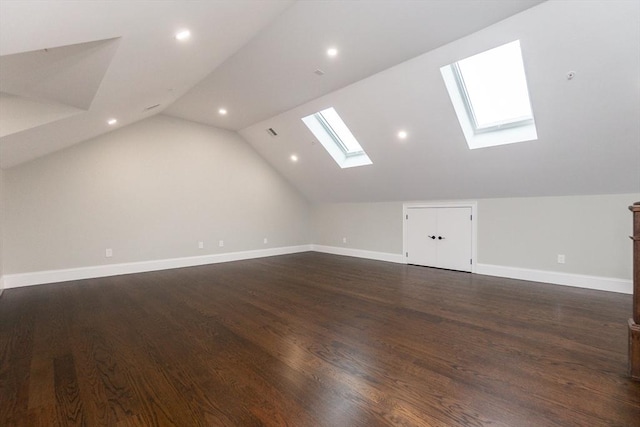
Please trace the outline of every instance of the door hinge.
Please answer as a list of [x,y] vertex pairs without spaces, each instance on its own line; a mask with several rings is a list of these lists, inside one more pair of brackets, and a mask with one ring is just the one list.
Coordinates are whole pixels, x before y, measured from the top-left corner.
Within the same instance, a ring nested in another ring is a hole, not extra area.
[[470,263],[472,266],[472,259],[470,259]]
[[406,252],[406,257],[408,257],[408,252]]
[[470,216],[470,220],[472,221],[473,220],[473,216],[471,214]]
[[408,215],[407,213],[406,218],[408,221]]

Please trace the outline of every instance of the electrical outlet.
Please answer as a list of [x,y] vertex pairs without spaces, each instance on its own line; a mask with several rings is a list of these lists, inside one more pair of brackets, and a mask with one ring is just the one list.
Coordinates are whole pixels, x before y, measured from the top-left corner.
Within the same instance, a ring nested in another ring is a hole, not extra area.
[[565,256],[564,254],[558,254],[557,257],[557,263],[560,264],[565,264],[566,261]]
[[347,243],[347,238],[345,237],[342,238],[342,243],[345,244]]
[[224,242],[223,240],[219,240],[219,247],[224,247]]
[[268,243],[268,239],[266,236],[263,240],[263,243],[266,244]]
[[202,241],[198,241],[198,247],[199,249],[203,249],[204,247],[204,242]]
[[113,250],[111,248],[107,248],[105,251],[105,257],[109,258],[113,256]]

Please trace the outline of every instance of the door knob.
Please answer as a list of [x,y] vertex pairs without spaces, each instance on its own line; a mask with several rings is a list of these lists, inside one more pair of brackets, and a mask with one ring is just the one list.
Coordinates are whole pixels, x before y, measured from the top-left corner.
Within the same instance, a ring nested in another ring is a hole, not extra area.
[[436,236],[427,236],[432,239],[436,239]]
[[443,240],[444,238],[445,237],[439,236],[438,235],[438,240]]

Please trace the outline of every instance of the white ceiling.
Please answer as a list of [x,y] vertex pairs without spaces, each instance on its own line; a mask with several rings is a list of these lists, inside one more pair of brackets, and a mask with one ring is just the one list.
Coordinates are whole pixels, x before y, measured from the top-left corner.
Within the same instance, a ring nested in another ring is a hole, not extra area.
[[[254,148],[311,201],[372,201],[640,192],[640,3],[636,0],[549,0],[451,0],[273,1],[269,0],[173,1],[55,1],[1,0],[0,5],[0,167],[10,167],[113,130],[105,120],[116,117],[119,127],[162,113],[239,132]],[[442,65],[516,39],[521,39],[539,141],[469,151],[438,71]],[[375,164],[342,171],[314,140],[299,118],[330,106],[336,107]],[[175,41],[174,32],[189,27],[193,36],[186,42]],[[337,57],[329,58],[324,54],[330,45],[340,49]],[[410,133],[403,143],[394,136],[401,127]],[[280,133],[275,139],[264,131],[271,126]],[[230,112],[224,117],[216,113],[221,106]],[[568,82],[566,72],[576,71],[576,77]],[[298,154],[298,164],[288,160],[292,153]],[[321,77],[313,73],[317,68],[326,72]]]
[[[105,121],[114,116],[122,126],[162,112],[224,128],[237,130],[282,112],[486,26],[535,4],[541,0],[471,0],[321,1],[265,0],[119,1],[1,0],[0,8],[0,166],[9,167],[110,131]],[[323,52],[333,43],[342,50],[334,62],[327,62]],[[182,28],[188,28],[193,35],[189,41],[180,44],[173,35]],[[230,111],[223,119],[216,112],[221,105]],[[327,73],[321,78],[312,73],[320,67]],[[161,105],[150,112],[144,109],[155,104]]]
[[[241,135],[309,199],[315,202],[362,202],[404,200],[437,200],[475,198],[549,196],[640,192],[640,1],[555,1],[551,0],[489,27],[242,130]],[[516,39],[520,39],[538,137],[536,141],[472,150],[468,148],[440,73],[440,67]],[[341,170],[304,125],[301,118],[330,106],[337,110],[372,160],[374,165]],[[396,135],[402,128],[410,134],[406,140],[399,140]],[[273,138],[265,131],[270,127],[279,135]],[[295,153],[299,159],[297,163],[290,162],[290,155]],[[567,80],[568,71],[575,71],[574,79]]]
[[[129,124],[160,112],[231,57],[292,4],[292,0],[274,1],[170,1],[142,0],[120,1],[2,0],[0,4],[0,149],[0,166],[7,167],[21,163],[113,130],[106,123],[110,117],[118,118],[118,126]],[[175,32],[187,27],[192,33],[192,39],[181,43],[174,38]],[[149,112],[144,109],[156,104],[161,106]]]
[[[417,0],[365,0],[361,1],[299,1],[288,9],[247,45],[168,108],[164,113],[223,128],[237,130],[273,116],[474,32],[541,2],[543,0]],[[339,48],[339,55],[334,58],[327,57],[326,50],[330,47]],[[221,118],[216,112],[221,105],[231,113]],[[313,72],[318,68],[326,73],[320,77]]]

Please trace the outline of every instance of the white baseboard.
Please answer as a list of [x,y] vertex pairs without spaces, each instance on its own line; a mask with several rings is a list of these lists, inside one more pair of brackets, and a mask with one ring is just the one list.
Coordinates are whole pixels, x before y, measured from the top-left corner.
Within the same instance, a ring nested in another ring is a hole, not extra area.
[[121,275],[195,266],[250,259],[311,251],[311,245],[294,246],[207,255],[201,256],[170,259],[108,265],[46,271],[18,274],[3,275],[5,289],[43,284]]
[[[202,256],[87,267],[5,275],[0,277],[0,296],[5,289],[44,284],[146,272],[227,262],[311,251],[404,264],[405,260],[402,254],[397,254],[339,247],[310,244],[304,245],[208,255]],[[593,276],[483,264],[476,264],[476,274],[480,274],[583,288],[629,294],[633,294],[633,285],[631,280]]]
[[313,251],[331,254],[355,257],[397,263],[404,263],[405,261],[402,254],[397,254],[373,251],[339,247],[319,245],[311,244],[311,250]]
[[629,294],[633,294],[633,284],[631,280],[574,274],[512,267],[483,264],[477,264],[476,269],[477,274],[487,275],[553,284],[567,286]]

